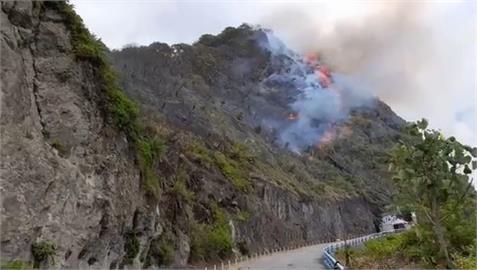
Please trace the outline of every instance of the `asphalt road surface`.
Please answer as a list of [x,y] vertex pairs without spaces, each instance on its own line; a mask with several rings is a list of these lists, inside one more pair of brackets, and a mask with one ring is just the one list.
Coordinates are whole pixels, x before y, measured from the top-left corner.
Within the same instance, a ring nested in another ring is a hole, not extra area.
[[239,263],[236,269],[247,270],[245,269],[268,270],[278,270],[299,269],[304,270],[311,269],[315,270],[320,269],[326,269],[322,261],[323,252],[325,247],[331,243],[326,244],[322,244],[305,247],[293,250],[285,251],[264,256],[244,262]]

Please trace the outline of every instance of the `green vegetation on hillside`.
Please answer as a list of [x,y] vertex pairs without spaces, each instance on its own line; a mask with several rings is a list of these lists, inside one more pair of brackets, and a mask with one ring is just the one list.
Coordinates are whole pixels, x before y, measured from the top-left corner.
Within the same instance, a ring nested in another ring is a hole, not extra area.
[[223,175],[227,177],[236,189],[246,192],[251,191],[251,185],[250,181],[245,174],[247,170],[250,170],[250,164],[253,162],[254,158],[242,144],[234,143],[228,151],[221,152],[217,150],[210,150],[198,142],[192,142],[186,151],[191,157],[202,165],[208,168],[217,167]]
[[122,264],[127,265],[132,264],[132,263],[134,259],[137,255],[139,253],[140,245],[139,241],[137,237],[136,232],[132,231],[128,231],[125,236],[125,241],[124,245],[125,255],[124,255]]
[[23,261],[19,260],[15,260],[11,261],[1,261],[0,264],[0,269],[11,270],[29,270],[33,269],[31,265]]
[[213,221],[212,224],[196,223],[191,224],[192,229],[191,230],[191,248],[190,261],[206,261],[224,259],[228,257],[232,254],[232,249],[234,244],[232,240],[231,231],[226,213],[215,204],[212,204]]
[[71,34],[71,41],[74,55],[78,61],[87,61],[93,65],[97,69],[99,76],[99,80],[106,96],[106,111],[113,120],[115,125],[126,134],[133,143],[139,165],[144,186],[147,192],[158,199],[160,190],[159,179],[155,171],[154,167],[157,160],[160,155],[165,149],[164,143],[155,136],[146,133],[144,127],[138,122],[139,109],[136,103],[128,98],[117,82],[117,76],[106,59],[106,46],[98,39],[85,27],[81,18],[74,11],[72,6],[66,2],[59,1],[57,2],[44,2],[44,5],[50,5],[65,14],[66,24]]
[[159,266],[169,266],[173,261],[175,244],[174,246],[174,238],[170,232],[164,232],[160,237],[152,241],[149,251],[148,257],[147,257],[149,261],[146,261],[146,267],[150,265],[150,261],[151,257],[156,258],[157,262]]
[[57,250],[55,245],[52,242],[48,241],[41,241],[32,244],[31,251],[33,258],[33,264],[34,268],[39,268],[41,264],[49,260],[53,260]]

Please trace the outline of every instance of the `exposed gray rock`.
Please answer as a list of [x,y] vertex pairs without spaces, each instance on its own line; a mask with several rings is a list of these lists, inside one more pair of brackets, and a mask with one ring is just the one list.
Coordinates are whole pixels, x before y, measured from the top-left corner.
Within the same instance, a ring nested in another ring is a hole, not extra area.
[[[47,241],[55,244],[57,249],[53,259],[40,266],[51,268],[85,268],[89,267],[108,268],[112,261],[120,260],[123,255],[124,232],[128,227],[132,227],[134,212],[138,209],[149,212],[140,184],[138,171],[124,135],[108,124],[98,103],[104,98],[99,84],[94,80],[97,72],[91,64],[77,62],[72,54],[69,34],[61,20],[52,21],[51,17],[58,18],[65,16],[53,10],[48,10],[49,21],[45,21],[38,2],[2,2],[1,19],[2,50],[1,59],[1,199],[1,241],[2,260],[13,259],[32,261],[30,251],[33,243]],[[156,228],[149,223],[139,228],[146,233],[154,234]],[[148,219],[158,221],[154,211],[150,211]]]
[[188,236],[182,232],[178,230],[177,242],[177,246],[172,265],[179,266],[183,266],[187,264],[190,252],[190,243],[189,245],[190,240]]

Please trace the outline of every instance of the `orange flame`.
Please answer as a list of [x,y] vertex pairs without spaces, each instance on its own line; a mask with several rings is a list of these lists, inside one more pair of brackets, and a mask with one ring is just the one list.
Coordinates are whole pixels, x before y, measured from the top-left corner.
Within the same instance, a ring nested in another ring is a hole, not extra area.
[[353,132],[351,128],[348,126],[342,126],[341,128],[340,126],[339,133],[339,138],[351,137],[349,136],[351,136]]
[[335,138],[336,135],[334,129],[327,129],[320,138],[318,145],[323,146],[329,145]]
[[315,74],[317,77],[319,81],[322,86],[323,87],[328,88],[331,84],[331,77],[324,72],[319,68],[315,70]]
[[331,72],[329,68],[323,65],[319,67],[318,66],[319,71],[325,75],[326,77],[330,78],[331,76]]
[[335,139],[342,139],[351,136],[353,132],[351,128],[348,126],[341,126],[339,127],[331,127],[326,130],[315,145],[315,147],[319,150],[324,150],[329,146],[330,146]]
[[293,120],[291,121],[299,119],[299,114],[296,112],[292,112],[290,113],[289,113],[287,118],[289,119],[287,120]]
[[317,65],[319,60],[319,54],[315,52],[310,52],[306,54],[304,58],[305,58],[305,61],[308,65],[313,66]]
[[328,148],[335,138],[336,136],[335,131],[333,128],[329,128],[324,132],[316,144],[314,145],[316,149],[320,151],[324,151]]
[[314,52],[309,52],[311,53],[307,53],[304,57],[304,60],[307,65],[314,69],[315,74],[320,84],[321,85],[326,88],[330,86],[332,81],[331,76],[331,72],[329,68],[320,63],[320,57],[318,53]]

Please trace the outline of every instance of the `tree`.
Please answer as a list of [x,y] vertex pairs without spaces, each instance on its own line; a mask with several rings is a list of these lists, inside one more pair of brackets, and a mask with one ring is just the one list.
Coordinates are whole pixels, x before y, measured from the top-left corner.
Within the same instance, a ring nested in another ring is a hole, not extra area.
[[[400,142],[391,152],[390,170],[394,173],[394,178],[399,191],[395,196],[395,205],[402,210],[407,211],[411,210],[416,212],[419,227],[427,231],[426,238],[430,246],[434,243],[438,243],[438,252],[432,256],[433,264],[444,260],[447,267],[452,267],[452,260],[450,252],[460,248],[452,244],[451,240],[457,235],[456,228],[451,227],[457,223],[465,224],[466,220],[473,220],[475,225],[475,191],[468,176],[472,173],[471,167],[472,159],[477,155],[475,150],[458,142],[454,137],[445,138],[440,132],[427,128],[428,122],[424,119],[410,125],[408,129],[409,136],[407,142]],[[471,240],[475,238],[475,229],[472,236],[463,235]]]

